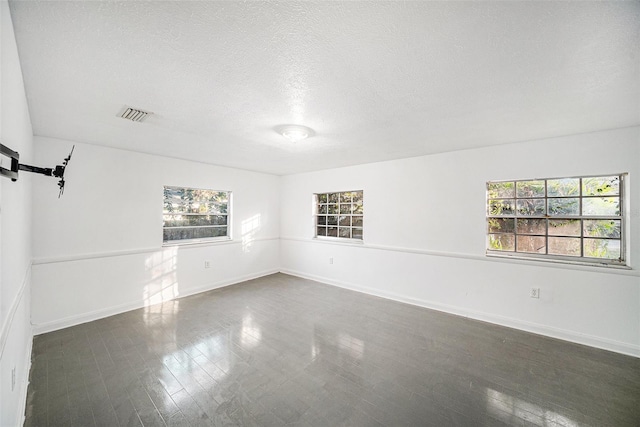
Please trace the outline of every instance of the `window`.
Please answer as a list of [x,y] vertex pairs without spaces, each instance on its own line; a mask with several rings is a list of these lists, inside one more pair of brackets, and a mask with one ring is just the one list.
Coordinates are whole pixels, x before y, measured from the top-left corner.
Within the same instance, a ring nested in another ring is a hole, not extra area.
[[625,175],[621,175],[492,182],[487,182],[487,255],[512,255],[548,259],[568,260],[598,264],[624,265],[624,249],[623,186]]
[[363,191],[359,191],[352,191],[315,194],[316,204],[316,216],[315,236],[319,238],[331,237],[337,238],[363,240]]
[[189,188],[164,186],[163,228],[163,243],[178,242],[183,243],[230,239],[229,211],[231,192]]

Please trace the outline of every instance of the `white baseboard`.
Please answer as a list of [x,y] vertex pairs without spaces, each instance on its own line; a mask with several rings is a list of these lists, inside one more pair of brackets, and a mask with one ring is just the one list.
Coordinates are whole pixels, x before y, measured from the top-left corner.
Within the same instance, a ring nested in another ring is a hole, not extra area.
[[[619,353],[640,358],[640,346],[576,332],[492,314],[410,297],[405,295],[380,290],[289,269],[271,269],[247,275],[240,276],[216,282],[212,282],[200,287],[189,289],[177,298],[184,297],[211,290],[233,285],[245,281],[261,277],[279,272],[379,297],[473,319],[483,321],[563,340]],[[144,299],[128,303],[45,323],[32,325],[34,335],[45,333],[88,322],[132,310],[145,307]]]
[[[37,335],[58,330],[122,313],[133,310],[145,307],[145,300],[140,300],[106,308],[49,322],[37,324],[33,324],[33,334]],[[246,275],[234,277],[216,282],[211,282],[199,287],[189,289],[179,295],[176,299],[232,285],[249,280],[254,279],[268,275],[278,273],[279,269],[270,269]]]
[[31,366],[31,360],[33,345],[33,332],[31,332],[31,335],[28,341],[28,346],[25,355],[27,360],[25,362],[26,369],[24,370],[26,376],[23,381],[21,381],[19,393],[19,404],[18,411],[16,415],[16,426],[23,426],[25,421],[25,415],[27,398],[29,381]]
[[234,277],[234,278],[218,282],[216,282],[212,285],[210,284],[189,290],[185,293],[179,296],[179,298],[197,294],[215,289],[229,286],[240,283],[246,281],[255,279],[269,275],[278,273],[281,271],[277,269],[271,269],[247,275]]
[[358,285],[288,269],[280,269],[282,273],[316,281],[322,283],[379,297],[460,316],[491,323],[532,333],[615,352],[640,358],[640,346],[571,331],[493,314],[470,310],[461,307],[448,305],[430,301],[413,298],[408,296]]

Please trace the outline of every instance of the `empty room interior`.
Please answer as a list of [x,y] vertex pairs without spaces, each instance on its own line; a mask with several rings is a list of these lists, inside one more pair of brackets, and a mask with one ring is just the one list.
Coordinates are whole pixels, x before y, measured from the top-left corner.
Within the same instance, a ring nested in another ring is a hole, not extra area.
[[0,426],[640,426],[640,1],[567,2],[243,1],[1,1],[0,167]]

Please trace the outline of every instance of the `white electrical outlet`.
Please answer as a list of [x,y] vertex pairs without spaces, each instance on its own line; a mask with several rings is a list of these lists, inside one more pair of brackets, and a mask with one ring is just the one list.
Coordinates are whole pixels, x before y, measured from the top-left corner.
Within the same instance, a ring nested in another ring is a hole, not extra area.
[[15,387],[16,378],[15,377],[15,367],[13,367],[11,371],[11,391],[14,391]]
[[533,298],[540,298],[540,288],[538,288],[533,287],[530,291],[530,297]]
[[211,267],[211,265],[210,261],[206,260],[205,262],[204,260],[204,268],[207,269]]
[[329,263],[331,266],[334,262],[334,261],[333,257],[330,257],[329,259]]

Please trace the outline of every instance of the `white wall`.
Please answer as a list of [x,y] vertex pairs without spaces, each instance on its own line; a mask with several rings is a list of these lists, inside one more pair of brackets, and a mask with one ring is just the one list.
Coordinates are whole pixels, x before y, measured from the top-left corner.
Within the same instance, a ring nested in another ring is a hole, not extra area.
[[[31,176],[21,173],[17,182],[12,182],[6,178],[0,178],[0,323],[1,327],[0,342],[0,426],[21,425],[23,420],[32,338],[30,321],[31,213]],[[13,29],[8,4],[3,0],[0,4],[1,65],[0,70],[0,142],[19,153],[23,162],[29,163],[32,159],[32,132]],[[1,166],[9,168],[11,163],[4,157]],[[12,370],[15,370],[15,386],[12,388]]]
[[[34,256],[32,274],[32,320],[36,334],[136,308],[279,271],[279,176],[251,172],[78,143],[67,169],[65,194],[59,198],[55,179],[44,177],[34,182]],[[162,248],[163,185],[184,186],[232,191],[232,242]],[[53,166],[60,163],[73,146],[72,142],[40,137],[34,137],[38,164]],[[211,261],[211,268],[204,269],[204,261]]]
[[[640,128],[636,127],[378,163],[282,177],[281,190],[281,270],[328,283],[462,315],[625,353],[640,356],[640,178]],[[624,213],[629,219],[630,271],[489,258],[485,257],[485,182],[491,180],[518,179],[607,174],[629,172],[630,205]],[[337,244],[313,240],[312,194],[319,192],[364,189],[364,244]],[[530,299],[530,287],[540,287],[541,299]],[[327,260],[334,257],[332,266]]]

